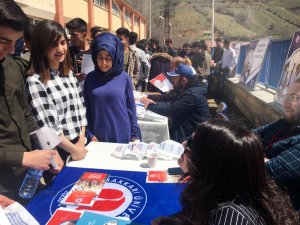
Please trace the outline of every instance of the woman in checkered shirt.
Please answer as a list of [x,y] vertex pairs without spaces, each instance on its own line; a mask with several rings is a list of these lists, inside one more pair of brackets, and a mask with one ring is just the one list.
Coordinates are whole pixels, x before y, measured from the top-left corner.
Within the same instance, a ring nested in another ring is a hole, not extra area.
[[55,130],[56,134],[60,136],[62,141],[59,145],[59,153],[64,161],[70,153],[73,160],[79,160],[84,158],[87,152],[85,148],[85,127],[87,123],[86,119],[84,101],[78,82],[71,69],[67,37],[64,28],[59,24],[53,21],[43,21],[37,25],[32,34],[30,67],[26,84],[27,97],[31,105],[32,111],[40,127],[47,126]]

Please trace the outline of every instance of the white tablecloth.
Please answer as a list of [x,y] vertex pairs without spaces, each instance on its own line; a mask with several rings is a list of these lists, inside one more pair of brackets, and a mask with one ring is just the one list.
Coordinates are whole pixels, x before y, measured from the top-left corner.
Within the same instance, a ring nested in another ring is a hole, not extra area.
[[90,168],[103,169],[116,170],[137,171],[160,170],[166,170],[171,167],[178,167],[177,160],[167,161],[158,159],[156,168],[149,168],[148,164],[146,159],[141,160],[137,160],[121,159],[111,156],[112,151],[120,144],[114,143],[92,142],[85,148],[89,149],[85,159],[77,161],[70,161],[72,162],[67,161],[67,166],[72,167]]

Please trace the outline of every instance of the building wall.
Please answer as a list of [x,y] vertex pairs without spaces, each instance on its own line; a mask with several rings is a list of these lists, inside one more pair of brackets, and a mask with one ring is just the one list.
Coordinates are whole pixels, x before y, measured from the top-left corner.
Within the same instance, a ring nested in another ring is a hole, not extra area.
[[55,7],[55,0],[15,0],[21,7],[22,9],[29,17],[36,18],[44,19],[53,20],[56,12]]
[[117,16],[113,14],[112,19],[112,32],[115,33],[115,32],[118,28],[122,27],[122,21],[121,17]]
[[[109,10],[95,5],[93,7],[93,12],[94,18],[92,22],[89,22],[88,5],[88,0],[15,0],[21,7],[28,16],[32,18],[54,20],[54,19],[62,24],[66,23],[75,17],[79,17],[83,19],[87,22],[89,26],[99,26],[104,28],[109,29]],[[140,27],[135,24],[133,30],[139,34],[141,39],[145,38],[145,18],[129,5],[121,0],[116,0],[116,1],[120,8],[124,7],[124,10],[134,14],[134,17],[141,18]],[[127,22],[125,19],[125,14],[123,24],[122,21],[122,15],[118,16],[114,14],[112,14],[111,30],[113,33],[124,24],[123,26],[132,31],[132,17]],[[58,19],[56,9],[57,7],[62,9],[62,19],[60,20]],[[56,1],[59,4],[56,7]],[[113,0],[106,0],[111,1]]]
[[63,0],[63,12],[65,19],[65,23],[76,17],[77,17],[81,18],[87,22],[88,20],[88,5],[87,1],[81,0]]
[[107,20],[108,16],[108,11],[102,8],[95,6],[94,7],[94,20],[95,26],[98,26],[108,29],[108,18]]

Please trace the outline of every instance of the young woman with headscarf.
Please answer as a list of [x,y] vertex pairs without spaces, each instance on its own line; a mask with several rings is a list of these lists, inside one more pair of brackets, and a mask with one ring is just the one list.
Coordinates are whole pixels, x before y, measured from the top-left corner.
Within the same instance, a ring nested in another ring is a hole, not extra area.
[[128,74],[123,69],[123,45],[118,37],[110,33],[102,33],[95,38],[92,44],[92,57],[95,67],[94,71],[93,71],[87,75],[84,86],[84,94],[86,103],[88,126],[88,132],[91,140],[97,140],[103,142],[126,143],[140,139],[141,135],[140,129],[137,123],[136,108],[134,100],[132,83]]

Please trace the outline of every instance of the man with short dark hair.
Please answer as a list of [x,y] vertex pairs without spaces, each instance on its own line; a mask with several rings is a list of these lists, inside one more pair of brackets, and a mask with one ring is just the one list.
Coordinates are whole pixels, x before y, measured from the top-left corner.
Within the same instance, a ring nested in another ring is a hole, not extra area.
[[174,72],[167,72],[168,75],[173,83],[174,89],[165,95],[149,95],[148,98],[144,98],[141,100],[144,104],[146,109],[167,117],[170,119],[170,135],[171,139],[181,143],[190,137],[200,123],[211,118],[211,116],[206,97],[205,96],[206,89],[202,87],[198,78],[194,74],[190,66],[181,63],[180,62]]
[[101,34],[101,33],[106,31],[107,30],[103,28],[98,26],[95,26],[90,29],[91,36],[91,40],[93,40],[97,35]]
[[205,53],[201,51],[201,42],[197,41],[193,43],[192,44],[192,52],[191,57],[192,65],[196,71],[197,75],[200,76],[204,74],[201,74],[203,70],[205,61]]
[[166,41],[167,49],[168,49],[167,53],[173,57],[176,57],[177,56],[177,52],[173,47],[173,43],[172,39],[168,38]]
[[91,48],[89,42],[87,38],[87,24],[83,19],[79,18],[74,18],[66,24],[66,26],[69,31],[70,36],[71,36],[70,40],[72,45],[70,48],[70,55],[73,68],[73,70],[77,78],[80,83],[80,86],[83,87],[84,79],[85,81],[86,74],[81,73],[81,68],[83,56],[83,54],[91,54]]
[[284,114],[284,118],[258,128],[253,131],[259,135],[265,148],[266,166],[267,173],[274,179],[279,186],[287,188],[289,194],[296,210],[300,213],[300,140],[300,79],[297,79],[288,89],[287,94],[278,96],[283,100]]
[[227,79],[231,71],[235,65],[236,63],[236,55],[234,49],[230,47],[230,41],[226,39],[223,42],[224,48],[223,55],[221,61],[217,62],[218,65],[222,67],[223,72],[224,82],[226,78]]
[[59,167],[56,173],[60,170],[63,164],[57,152],[53,150],[32,150],[30,138],[30,133],[39,129],[32,115],[25,96],[25,90],[23,76],[25,72],[26,68],[25,62],[20,59],[15,60],[8,55],[14,54],[16,41],[22,37],[24,31],[29,24],[29,19],[17,4],[12,0],[0,1],[0,107],[1,105],[0,115],[0,193],[15,200],[18,199],[18,192],[27,168],[43,170],[49,170],[50,158],[54,155]]
[[221,61],[223,54],[223,48],[221,47],[222,39],[220,38],[216,38],[215,40],[216,44],[216,48],[215,46],[213,53],[212,60],[214,60],[214,63],[219,63],[217,62]]
[[139,91],[144,91],[145,89],[145,85],[146,81],[144,80],[148,79],[150,68],[150,63],[147,58],[146,53],[141,49],[137,48],[136,43],[137,43],[138,35],[136,32],[130,32],[129,37],[129,42],[131,49],[135,50],[138,54],[139,55],[140,69],[139,73],[138,82],[136,86],[136,89]]
[[122,27],[116,30],[116,32],[117,36],[121,39],[124,49],[124,69],[129,75],[132,81],[133,86],[134,90],[136,85],[137,85],[139,76],[140,68],[139,56],[137,51],[131,47],[129,45],[129,33],[130,33],[128,29],[124,27]]

